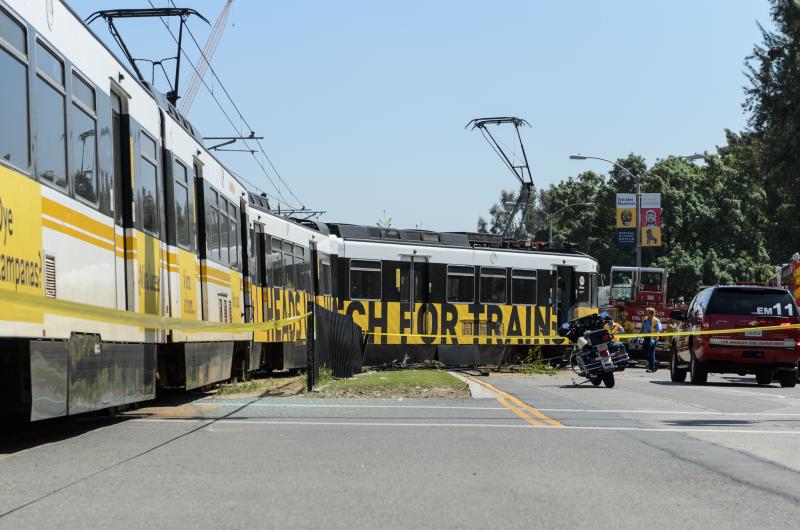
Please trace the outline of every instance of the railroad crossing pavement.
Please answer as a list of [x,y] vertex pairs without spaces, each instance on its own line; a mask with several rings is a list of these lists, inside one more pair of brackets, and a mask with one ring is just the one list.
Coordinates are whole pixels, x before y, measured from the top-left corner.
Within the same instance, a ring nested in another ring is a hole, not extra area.
[[631,369],[618,377],[617,388],[572,387],[568,376],[548,377],[494,376],[479,379],[499,391],[499,399],[411,400],[323,400],[318,398],[204,399],[148,415],[77,419],[36,440],[28,448],[0,458],[0,528],[85,527],[329,527],[333,528],[470,527],[535,527],[706,528],[798,527],[800,510],[800,389],[755,386],[748,378],[714,378],[709,386],[670,385],[666,371],[650,374]]

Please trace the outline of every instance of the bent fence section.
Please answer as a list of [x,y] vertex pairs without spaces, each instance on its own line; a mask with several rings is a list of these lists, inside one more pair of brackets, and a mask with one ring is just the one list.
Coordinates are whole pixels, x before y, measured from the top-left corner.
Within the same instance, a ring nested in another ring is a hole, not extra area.
[[332,377],[339,378],[347,378],[361,372],[362,368],[366,341],[365,336],[360,326],[354,323],[351,317],[334,312],[317,305],[314,309],[313,321],[313,325],[308,325],[309,339],[308,386],[310,390],[317,384],[322,370],[329,370]]

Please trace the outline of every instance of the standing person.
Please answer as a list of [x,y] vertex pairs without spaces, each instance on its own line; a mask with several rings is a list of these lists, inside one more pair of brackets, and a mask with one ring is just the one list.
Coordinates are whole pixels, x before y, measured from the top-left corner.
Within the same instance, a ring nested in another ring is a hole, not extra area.
[[604,322],[603,326],[609,333],[611,337],[611,342],[608,347],[612,351],[616,351],[620,350],[624,352],[625,348],[621,341],[615,337],[616,335],[624,333],[623,327],[618,323],[614,321],[613,317],[606,312],[604,312],[599,315]]
[[647,372],[656,372],[658,367],[655,354],[657,341],[657,333],[664,330],[660,321],[655,315],[655,309],[647,306],[645,319],[642,324],[642,334],[651,336],[645,336],[643,340],[643,353],[648,361],[649,367]]

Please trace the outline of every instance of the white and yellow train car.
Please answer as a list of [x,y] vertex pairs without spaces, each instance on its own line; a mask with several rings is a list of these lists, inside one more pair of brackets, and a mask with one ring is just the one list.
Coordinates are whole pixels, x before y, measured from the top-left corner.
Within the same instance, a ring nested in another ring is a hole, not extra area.
[[314,261],[319,251],[328,250],[328,238],[324,225],[307,226],[271,213],[265,198],[251,195],[248,213],[252,246],[250,273],[248,282],[252,307],[252,317],[255,322],[266,322],[294,319],[289,323],[277,328],[254,332],[253,350],[260,360],[260,365],[269,370],[297,369],[306,367],[307,320],[295,318],[306,314],[315,289],[319,289]]
[[[138,81],[67,6],[59,1],[0,1],[0,92],[4,96],[0,137],[0,289],[150,316],[233,323],[242,322],[241,226],[245,189],[202,145],[195,130],[151,87]],[[0,306],[0,391],[4,399],[2,412],[22,412],[34,420],[108,408],[154,398],[157,385],[191,388],[230,378],[235,352],[248,350],[253,333],[189,333],[100,321],[49,312],[37,307]]]
[[477,246],[464,233],[446,233],[340,224],[331,224],[331,233],[339,236],[334,269],[334,289],[339,311],[349,315],[369,335],[364,364],[380,364],[406,358],[414,361],[437,360],[446,365],[497,365],[518,357],[524,359],[532,346],[542,347],[549,355],[563,351],[562,340],[557,334],[558,325],[570,319],[597,311],[597,289],[598,267],[596,260],[582,253],[567,251],[534,251],[529,249]]

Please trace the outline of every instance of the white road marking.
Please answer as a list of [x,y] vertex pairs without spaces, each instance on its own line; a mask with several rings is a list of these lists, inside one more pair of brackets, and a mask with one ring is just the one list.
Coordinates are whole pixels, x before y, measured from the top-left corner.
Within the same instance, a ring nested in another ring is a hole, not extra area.
[[[564,431],[562,430],[608,431],[657,432],[686,433],[728,433],[774,435],[791,435],[800,436],[800,430],[773,430],[706,428],[656,428],[634,427],[590,426],[551,426],[547,425],[539,426],[518,423],[500,424],[472,423],[440,423],[380,422],[355,422],[351,421],[343,422],[319,421],[222,419],[212,422],[216,427],[226,424],[259,425],[327,426],[376,427],[424,427],[447,428],[502,428]],[[133,421],[142,422],[208,422],[209,420],[159,418],[155,419],[146,419],[142,418]]]
[[219,401],[207,401],[196,403],[201,405],[208,404],[237,407],[247,405],[251,407],[265,407],[282,408],[286,407],[309,408],[359,408],[400,409],[438,409],[461,410],[484,410],[507,411],[504,407],[453,406],[415,405],[371,405],[327,404],[289,403],[231,403],[221,400]]

